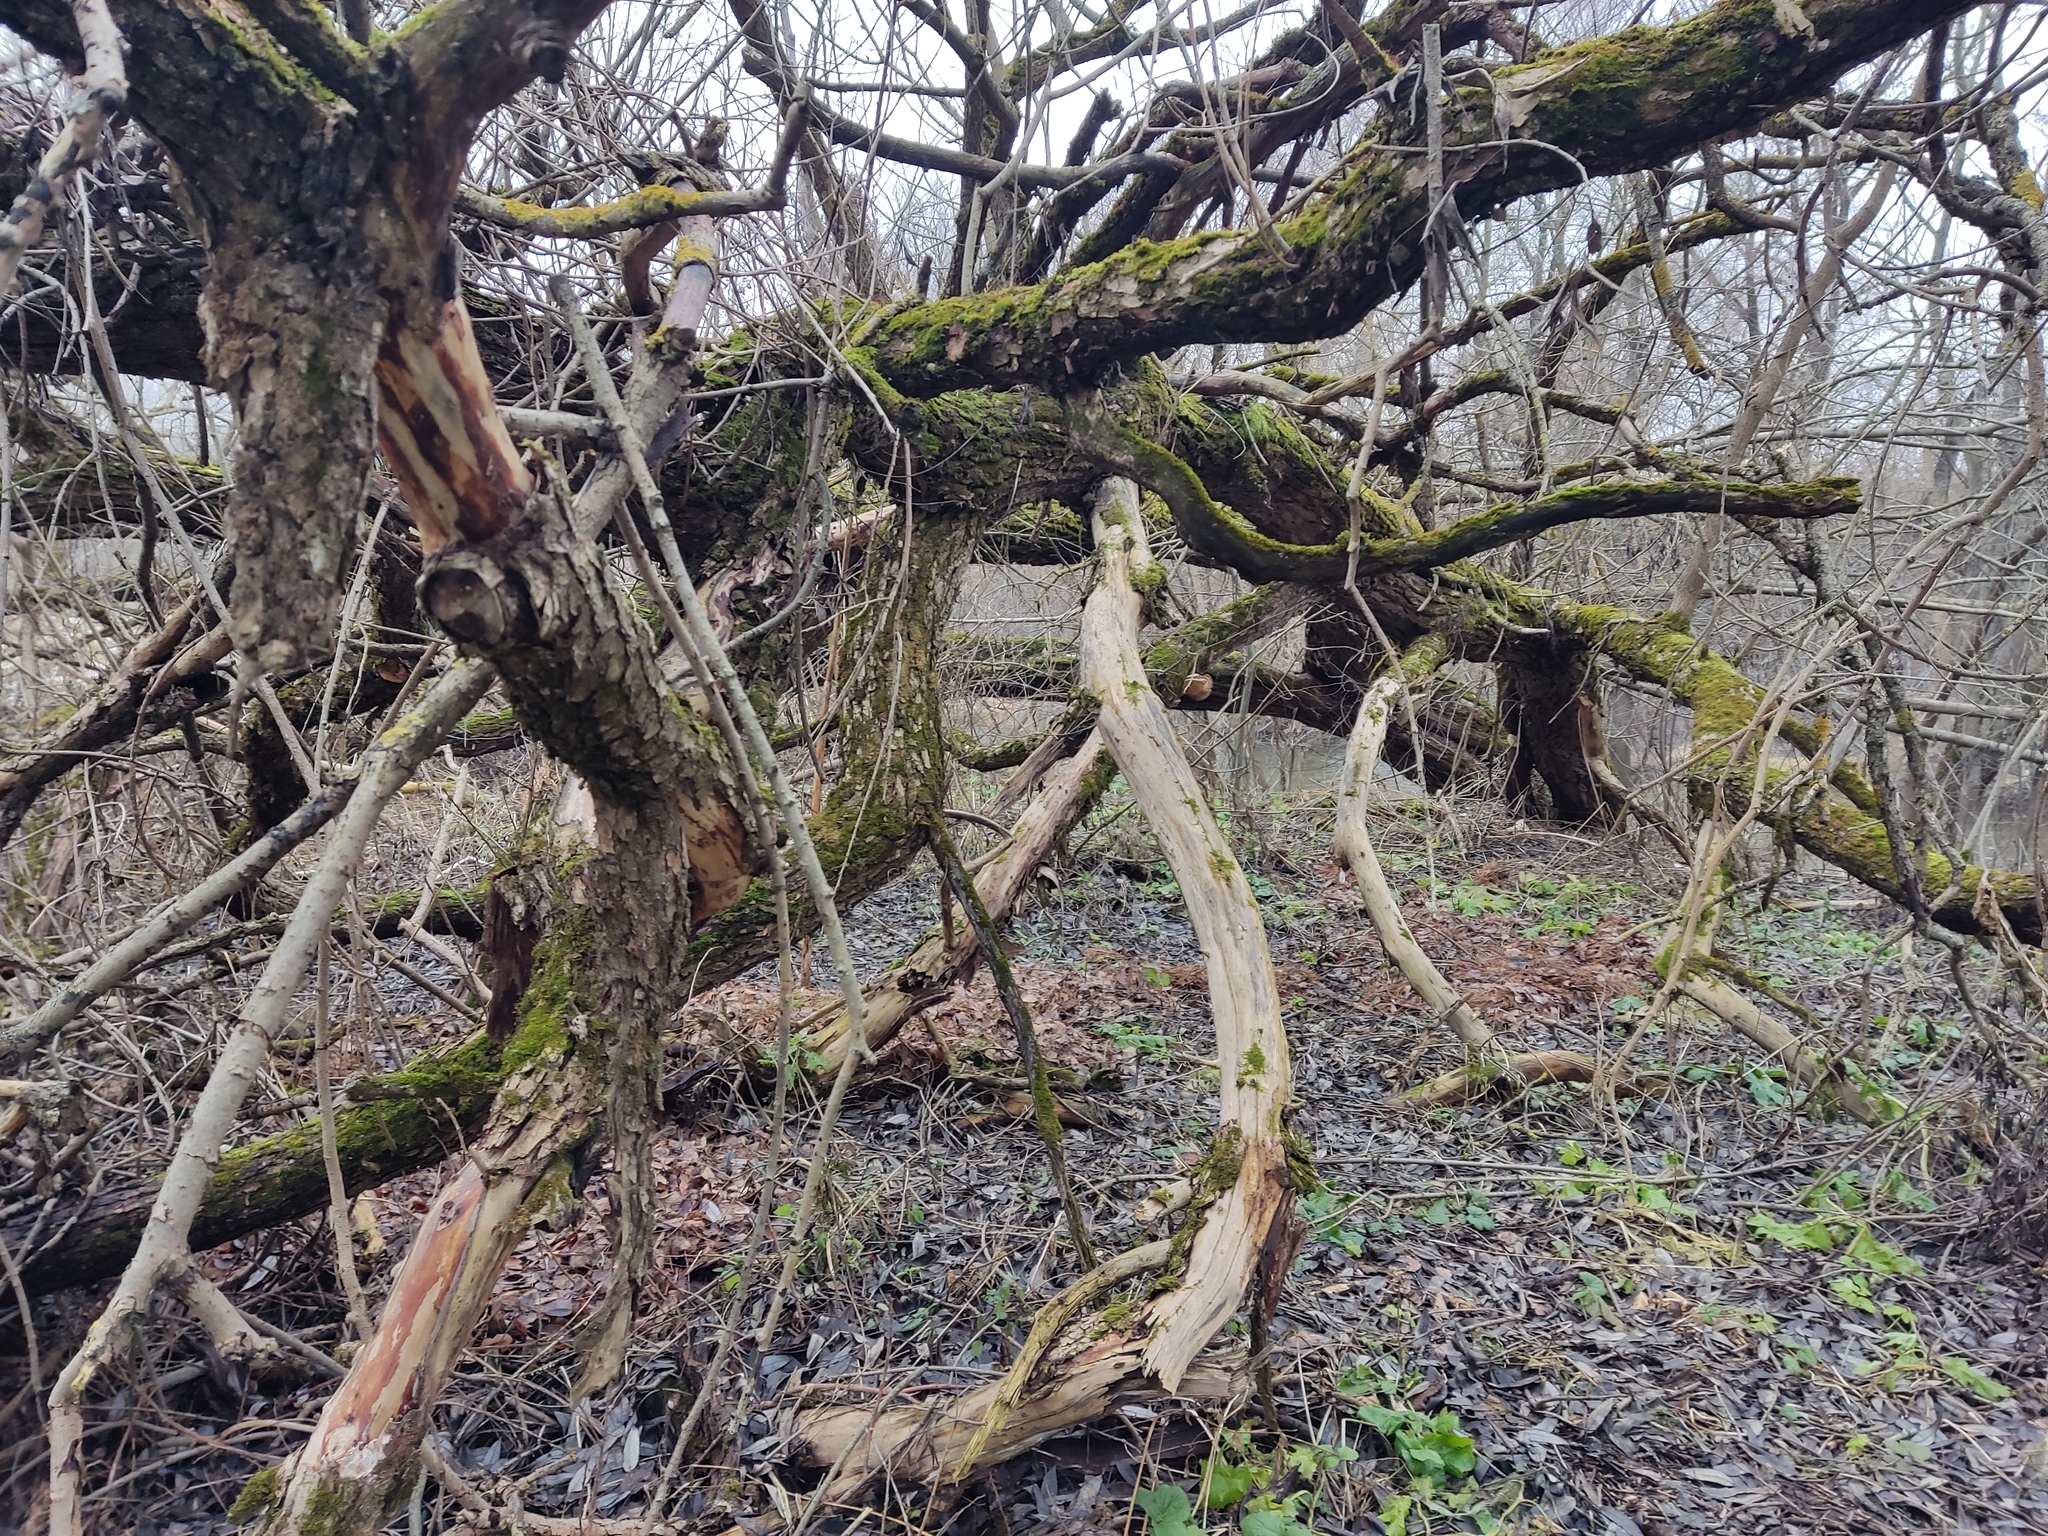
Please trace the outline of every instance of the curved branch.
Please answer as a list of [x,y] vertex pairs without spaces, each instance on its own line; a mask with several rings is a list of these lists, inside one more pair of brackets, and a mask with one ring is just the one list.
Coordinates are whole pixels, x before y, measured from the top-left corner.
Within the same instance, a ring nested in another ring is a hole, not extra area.
[[497,226],[541,237],[592,239],[694,217],[724,217],[778,210],[785,205],[787,173],[811,108],[807,97],[799,96],[788,109],[767,177],[759,188],[741,192],[718,190],[685,190],[662,185],[646,185],[623,197],[592,207],[551,208],[496,196],[465,186],[456,189],[455,210]]
[[1506,503],[1409,538],[1366,540],[1362,544],[1358,568],[1360,575],[1429,569],[1490,551],[1550,529],[1579,522],[1698,512],[1723,512],[1734,516],[1806,520],[1846,515],[1860,507],[1860,482],[1851,477],[1827,477],[1813,482],[1779,485],[1708,481],[1605,482],[1559,491],[1529,502]]
[[[906,306],[877,320],[862,339],[881,375],[906,395],[1024,382],[1061,390],[1142,356],[1190,343],[1312,340],[1339,334],[1420,274],[1430,213],[1426,180],[1413,155],[1369,140],[1354,152],[1329,193],[1278,228],[1279,243],[1246,231],[1203,233],[1168,242],[1139,244],[1047,283]],[[1444,126],[1449,153],[1445,170],[1464,207],[1481,208],[1602,175],[1661,164],[1699,144],[1749,130],[1782,104],[1811,94],[1853,67],[1965,8],[1958,0],[1817,0],[1804,8],[1812,30],[1787,35],[1764,0],[1725,0],[1670,27],[1634,29],[1550,53],[1461,92]]]

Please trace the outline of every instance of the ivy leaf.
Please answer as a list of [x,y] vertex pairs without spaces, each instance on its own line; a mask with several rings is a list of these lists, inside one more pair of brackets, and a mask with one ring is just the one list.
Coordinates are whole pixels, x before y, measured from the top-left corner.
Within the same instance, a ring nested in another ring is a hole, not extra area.
[[1135,1501],[1148,1517],[1152,1536],[1204,1536],[1202,1527],[1193,1520],[1191,1504],[1186,1489],[1169,1484],[1135,1491]]
[[1266,1482],[1270,1474],[1266,1468],[1260,1465],[1235,1462],[1220,1458],[1205,1458],[1203,1463],[1206,1485],[1202,1500],[1203,1508],[1213,1510],[1233,1507]]
[[1240,1520],[1240,1536],[1312,1536],[1310,1530],[1284,1508],[1249,1511]]

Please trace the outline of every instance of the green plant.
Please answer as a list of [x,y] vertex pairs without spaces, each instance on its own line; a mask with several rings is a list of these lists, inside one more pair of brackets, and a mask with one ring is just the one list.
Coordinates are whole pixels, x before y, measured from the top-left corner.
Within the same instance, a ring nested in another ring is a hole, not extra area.
[[[1201,1505],[1206,1510],[1233,1508],[1270,1480],[1270,1469],[1261,1463],[1248,1459],[1240,1461],[1221,1454],[1203,1459],[1200,1486],[1202,1490]],[[1250,1447],[1242,1447],[1237,1454],[1249,1456]]]
[[1790,1101],[1790,1093],[1786,1086],[1786,1075],[1783,1068],[1774,1066],[1750,1066],[1743,1069],[1743,1080],[1754,1102],[1761,1108],[1778,1108]]
[[1153,864],[1151,876],[1138,884],[1137,888],[1140,893],[1152,898],[1168,901],[1178,901],[1181,897],[1181,892],[1177,879],[1166,861],[1161,860]]
[[1572,1293],[1573,1304],[1586,1316],[1611,1326],[1616,1320],[1608,1286],[1600,1276],[1589,1272],[1581,1272],[1578,1285]]
[[1687,1216],[1695,1214],[1692,1208],[1673,1200],[1660,1185],[1643,1182],[1631,1182],[1627,1192],[1628,1203],[1643,1209],[1671,1216]]
[[1787,1247],[1825,1253],[1833,1251],[1838,1239],[1838,1226],[1823,1219],[1815,1219],[1797,1223],[1788,1223],[1766,1213],[1756,1213],[1749,1218],[1749,1225],[1758,1236],[1769,1238]]
[[1348,1446],[1314,1442],[1291,1446],[1285,1460],[1290,1471],[1305,1478],[1317,1478],[1357,1459],[1357,1452]]
[[1534,938],[1560,932],[1568,937],[1582,937],[1594,931],[1600,918],[1622,907],[1636,893],[1630,885],[1572,876],[1558,880],[1525,874],[1518,881],[1523,908],[1536,920],[1520,931],[1523,938]]
[[1312,1512],[1313,1498],[1310,1490],[1303,1489],[1276,1501],[1268,1499],[1255,1500],[1240,1518],[1239,1528],[1242,1536],[1313,1536],[1311,1528],[1304,1523],[1303,1514]]
[[1444,900],[1451,910],[1461,916],[1476,916],[1489,913],[1501,913],[1514,910],[1518,903],[1512,895],[1478,884],[1463,882],[1448,886],[1442,880],[1424,881],[1429,896]]
[[1957,1357],[1947,1356],[1941,1359],[1940,1368],[1958,1386],[1988,1403],[1997,1403],[2012,1397],[2012,1391]]
[[1355,1361],[1340,1373],[1335,1390],[1339,1395],[1348,1397],[1401,1396],[1424,1379],[1414,1374],[1399,1378],[1361,1360]]
[[1925,1274],[1924,1266],[1909,1255],[1879,1239],[1867,1226],[1858,1226],[1844,1251],[1845,1259],[1862,1265],[1878,1274],[1916,1277]]
[[1493,1231],[1499,1224],[1491,1214],[1485,1191],[1473,1190],[1460,1195],[1434,1199],[1421,1213],[1422,1219],[1432,1225],[1445,1226],[1458,1223],[1478,1231]]
[[1861,1187],[1861,1176],[1853,1169],[1843,1169],[1834,1172],[1815,1182],[1801,1195],[1800,1202],[1805,1207],[1821,1210],[1836,1209],[1847,1211],[1860,1209],[1868,1203]]
[[1386,1439],[1414,1481],[1438,1488],[1471,1474],[1477,1467],[1475,1442],[1462,1432],[1458,1415],[1447,1408],[1431,1416],[1407,1407],[1391,1408],[1370,1404],[1360,1405],[1356,1414]]
[[[805,1076],[818,1076],[830,1062],[825,1055],[799,1042],[793,1042],[785,1066],[786,1085],[793,1087]],[[773,1069],[774,1056],[763,1055],[760,1059],[761,1067]]]
[[1351,1197],[1325,1186],[1302,1198],[1299,1207],[1301,1216],[1314,1241],[1333,1243],[1354,1259],[1363,1255],[1366,1231],[1347,1220],[1358,1209],[1359,1197]]
[[1193,1510],[1186,1490],[1176,1485],[1168,1484],[1135,1490],[1134,1501],[1147,1514],[1151,1536],[1203,1536],[1203,1529],[1193,1518]]
[[1096,1022],[1094,1028],[1118,1045],[1153,1060],[1166,1060],[1170,1055],[1173,1042],[1170,1036],[1145,1031],[1132,1021],[1139,1016],[1125,1015],[1116,1019]]
[[1894,1204],[1904,1209],[1922,1213],[1930,1213],[1937,1209],[1937,1201],[1920,1189],[1899,1169],[1889,1171],[1880,1186],[1880,1193]]
[[1010,1322],[1025,1294],[1024,1282],[1016,1275],[1008,1275],[985,1292],[984,1303],[992,1318],[999,1324],[1006,1324]]
[[1811,1371],[1822,1363],[1820,1354],[1811,1346],[1794,1343],[1781,1350],[1779,1361],[1780,1369],[1787,1374],[1796,1375]]

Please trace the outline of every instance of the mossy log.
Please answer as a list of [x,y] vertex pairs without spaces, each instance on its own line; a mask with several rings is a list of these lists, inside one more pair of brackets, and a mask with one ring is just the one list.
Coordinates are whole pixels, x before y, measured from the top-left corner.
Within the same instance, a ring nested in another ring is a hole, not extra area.
[[[457,1151],[482,1123],[503,1074],[501,1048],[478,1036],[456,1046],[424,1052],[397,1072],[361,1077],[347,1089],[335,1122],[344,1183],[352,1194],[434,1164]],[[106,1189],[81,1204],[31,1210],[10,1218],[0,1230],[20,1264],[22,1281],[32,1295],[97,1282],[120,1273],[136,1249],[162,1181],[160,1175]],[[196,1252],[300,1218],[327,1206],[328,1192],[317,1120],[308,1119],[285,1131],[258,1139],[223,1155],[192,1229],[192,1247]]]
[[[1552,599],[1548,605],[1553,622],[1589,650],[1598,650],[1640,680],[1661,686],[1694,712],[1694,751],[1688,780],[1695,800],[1710,801],[1721,779],[1753,757],[1759,720],[1768,713],[1765,690],[1674,621],[1642,618],[1623,610]],[[1850,764],[1837,767],[1824,785],[1796,788],[1790,762],[1766,770],[1761,821],[1829,864],[1896,901],[1906,900],[1891,842],[1870,783]],[[2036,876],[1966,863],[1960,868],[1938,850],[1914,851],[1932,919],[1960,934],[1985,934],[1980,909],[1987,890],[2018,938],[2031,945],[2043,942],[2041,888]],[[1780,730],[1785,741],[1805,754],[1819,751],[1823,739],[1814,724],[1794,717]]]
[[[860,338],[878,375],[907,395],[1030,382],[1054,392],[1103,377],[1117,366],[1189,343],[1307,341],[1336,335],[1416,280],[1427,259],[1428,181],[1415,159],[1367,139],[1330,179],[1328,192],[1279,225],[1274,242],[1253,231],[1206,231],[1174,240],[1141,242],[1043,283],[910,305],[880,316]],[[1820,93],[1846,72],[1966,8],[1954,0],[1808,0],[1805,31],[1787,30],[1770,0],[1724,0],[1672,26],[1635,28],[1545,53],[1458,90],[1444,119],[1447,169],[1466,207],[1482,208],[1605,175],[1658,166],[1707,142],[1752,130],[1782,103]],[[1505,110],[1514,132],[1504,142],[1500,125]]]

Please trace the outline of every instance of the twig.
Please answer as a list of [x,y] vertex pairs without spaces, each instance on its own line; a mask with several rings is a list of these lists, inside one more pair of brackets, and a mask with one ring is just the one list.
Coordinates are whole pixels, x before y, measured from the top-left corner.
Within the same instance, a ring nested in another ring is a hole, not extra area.
[[933,820],[933,847],[951,886],[959,892],[998,995],[1017,1035],[1020,1056],[1034,1109],[1033,1121],[1045,1146],[1053,1180],[1063,1207],[1071,1240],[1084,1270],[1094,1270],[1099,1264],[1068,1172],[1057,1105],[1030,1015],[990,915],[965,868],[941,818]]
[[725,217],[778,210],[784,206],[788,171],[810,111],[808,96],[801,94],[790,104],[766,181],[751,191],[681,191],[661,186],[644,187],[612,203],[595,208],[551,209],[494,196],[466,186],[458,187],[455,202],[457,211],[501,227],[541,237],[593,239],[693,217]]
[[374,1331],[355,1261],[346,1182],[340,1162],[330,1061],[330,971],[331,945],[323,936],[317,960],[315,1027],[315,1079],[322,1156],[329,1190],[329,1223],[335,1245],[337,1270],[346,1296],[349,1318],[359,1338],[367,1343]]
[[159,1191],[145,1235],[113,1295],[51,1392],[51,1536],[82,1536],[83,1421],[80,1405],[97,1372],[118,1354],[147,1311],[151,1295],[167,1271],[188,1257],[188,1236],[243,1101],[263,1067],[316,947],[325,938],[351,875],[387,804],[418,764],[489,687],[496,674],[484,661],[465,660],[450,669],[417,707],[366,751],[355,789],[258,985],[249,996],[190,1117]]
[[258,881],[288,853],[318,832],[347,804],[355,785],[346,779],[319,792],[236,857],[184,895],[164,904],[29,1018],[0,1034],[0,1069],[16,1066],[70,1023],[88,1005],[144,968],[163,946],[190,930],[198,921],[223,902]]
[[45,154],[35,176],[16,199],[0,226],[0,294],[11,289],[24,254],[40,239],[49,210],[68,196],[76,172],[96,156],[106,127],[125,107],[127,87],[124,71],[124,42],[104,0],[72,0],[71,12],[86,59],[78,90],[65,107],[66,125]]

